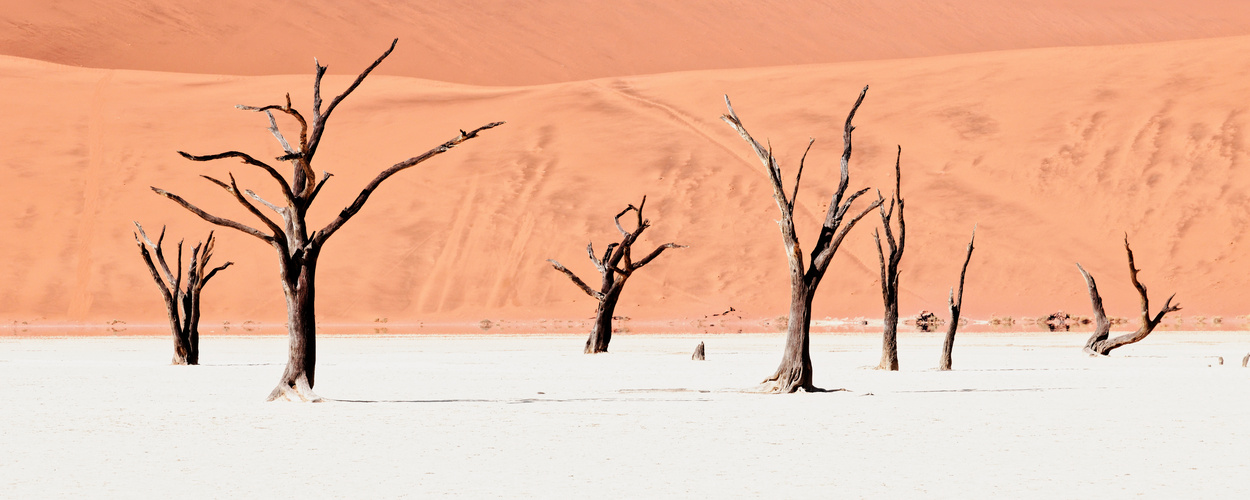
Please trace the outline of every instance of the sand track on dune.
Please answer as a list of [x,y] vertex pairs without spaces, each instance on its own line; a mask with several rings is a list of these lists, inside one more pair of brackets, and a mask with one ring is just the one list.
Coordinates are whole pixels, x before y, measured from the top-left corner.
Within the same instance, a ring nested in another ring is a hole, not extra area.
[[[1080,313],[1089,306],[1073,262],[1080,261],[1103,282],[1109,315],[1135,317],[1136,297],[1126,284],[1120,239],[1129,233],[1146,283],[1156,295],[1175,293],[1191,315],[1244,314],[1238,291],[1250,285],[1245,228],[1250,215],[1250,175],[1245,174],[1250,66],[1242,56],[1247,37],[1125,46],[1039,49],[886,61],[676,73],[509,88],[484,88],[389,76],[374,76],[335,113],[316,166],[335,174],[309,216],[314,226],[328,220],[380,169],[447,139],[459,129],[499,119],[509,123],[424,166],[391,179],[327,247],[319,274],[319,316],[327,322],[476,321],[506,318],[583,318],[593,305],[544,263],[554,257],[584,275],[587,240],[601,248],[615,235],[610,216],[646,194],[652,226],[641,245],[674,241],[691,246],[648,267],[624,293],[620,314],[643,319],[698,318],[735,307],[749,318],[772,318],[786,311],[786,271],[769,187],[745,144],[719,120],[727,93],[755,136],[770,139],[789,180],[808,137],[816,137],[797,207],[800,240],[812,239],[836,181],[841,125],[851,100],[865,82],[872,86],[857,121],[851,187],[892,185],[893,150],[901,144],[911,243],[903,267],[902,313],[944,309],[971,226],[979,223],[977,252],[969,269],[965,315],[1044,315],[1059,309]],[[148,191],[159,185],[225,217],[249,217],[197,175],[235,173],[243,186],[267,190],[271,181],[233,163],[189,164],[173,153],[240,149],[262,157],[280,154],[261,117],[232,109],[234,104],[273,102],[290,90],[297,107],[308,100],[310,76],[238,77],[81,69],[0,56],[0,103],[24,119],[0,123],[0,173],[13,181],[0,186],[1,229],[8,243],[0,248],[0,320],[42,323],[99,322],[159,323],[162,311],[131,242],[130,221],[171,226],[170,238],[201,239],[210,227]],[[230,231],[220,231],[219,257],[238,263],[205,290],[205,321],[280,321],[284,316],[270,248]],[[878,316],[880,310],[871,216],[847,241],[817,299],[815,317]],[[347,79],[328,77],[326,90],[341,89]]]

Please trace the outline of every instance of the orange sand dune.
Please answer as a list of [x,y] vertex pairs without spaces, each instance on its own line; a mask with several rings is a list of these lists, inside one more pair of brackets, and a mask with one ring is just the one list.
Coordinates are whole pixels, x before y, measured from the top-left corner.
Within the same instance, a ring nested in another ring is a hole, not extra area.
[[[1250,94],[1250,36],[1141,45],[1023,50],[917,59],[680,73],[512,88],[472,87],[391,76],[372,77],[337,111],[318,157],[319,168],[335,173],[310,218],[322,225],[377,171],[451,137],[459,130],[502,119],[509,123],[383,185],[366,208],[325,247],[319,279],[319,318],[328,322],[583,318],[593,313],[593,302],[543,261],[554,257],[589,279],[584,247],[589,239],[600,249],[615,236],[610,216],[646,194],[650,228],[641,245],[675,241],[691,247],[669,252],[633,278],[618,313],[636,318],[697,318],[734,307],[747,317],[767,318],[785,314],[788,295],[785,261],[765,174],[746,146],[719,118],[727,92],[750,131],[771,143],[790,176],[806,139],[816,137],[798,203],[799,238],[809,244],[835,181],[841,122],[861,86],[872,85],[857,122],[851,186],[890,187],[894,147],[901,143],[910,235],[902,278],[902,313],[944,309],[972,226],[979,223],[977,249],[969,270],[965,315],[984,318],[991,314],[1042,315],[1060,308],[1085,314],[1089,306],[1075,262],[1079,261],[1099,279],[1111,315],[1132,316],[1138,306],[1126,274],[1121,238],[1128,232],[1157,307],[1173,291],[1189,315],[1233,315],[1248,310],[1240,292],[1250,286],[1250,213],[1246,99]],[[273,199],[272,181],[239,163],[194,164],[174,152],[209,153],[238,148],[264,158],[280,154],[262,116],[232,106],[277,102],[285,92],[307,109],[310,75],[246,77],[83,69],[3,56],[0,60],[0,106],[11,118],[0,123],[0,232],[0,321],[161,323],[162,305],[133,244],[130,220],[155,228],[169,223],[171,237],[202,238],[211,227],[148,189],[165,187],[222,216],[251,222],[247,213],[197,174],[227,175]],[[251,237],[221,228],[217,256],[238,263],[211,283],[204,297],[205,322],[283,321],[284,312],[273,250]],[[881,309],[871,216],[852,233],[822,284],[815,317],[879,317]],[[327,78],[327,94],[345,87],[348,77]]]
[[1041,47],[1121,44],[1250,35],[1250,11],[1243,0],[992,0],[692,1],[626,0],[600,3],[571,0],[464,2],[436,1],[335,2],[330,0],[272,1],[116,0],[96,3],[8,1],[0,13],[0,54],[99,68],[249,75],[304,74],[311,69],[314,55],[330,65],[332,73],[350,73],[396,36],[406,44],[381,71],[386,74],[482,85],[524,85],[687,70],[737,68],[900,58]]

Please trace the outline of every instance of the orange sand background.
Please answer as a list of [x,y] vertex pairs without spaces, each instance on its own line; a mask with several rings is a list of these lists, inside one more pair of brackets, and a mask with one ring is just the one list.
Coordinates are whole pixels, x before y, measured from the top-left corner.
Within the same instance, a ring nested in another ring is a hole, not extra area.
[[[133,243],[130,221],[138,220],[153,233],[168,223],[170,238],[202,239],[211,226],[148,190],[162,186],[219,215],[254,223],[226,194],[197,175],[235,176],[273,200],[272,181],[237,162],[191,163],[176,156],[177,149],[200,154],[236,149],[271,158],[281,153],[262,115],[236,110],[234,104],[276,104],[289,91],[297,108],[310,108],[312,56],[331,67],[324,93],[337,93],[397,35],[397,52],[334,113],[315,167],[335,173],[310,216],[315,227],[326,223],[379,170],[490,120],[509,122],[447,154],[389,180],[322,253],[318,292],[319,319],[337,323],[573,319],[590,317],[594,303],[543,261],[554,257],[591,281],[585,243],[601,249],[616,236],[610,216],[647,194],[648,229],[642,248],[673,240],[691,248],[670,251],[631,279],[617,314],[652,320],[701,318],[733,307],[746,318],[773,318],[787,311],[787,270],[766,175],[744,142],[719,119],[727,93],[752,134],[770,140],[790,181],[808,136],[816,138],[799,197],[799,238],[810,245],[836,179],[841,123],[861,86],[872,86],[857,118],[851,187],[891,187],[894,146],[901,145],[909,238],[903,265],[901,312],[944,311],[973,223],[980,228],[965,295],[965,316],[1040,316],[1059,309],[1088,315],[1088,298],[1073,262],[1080,261],[1099,280],[1110,315],[1132,317],[1139,305],[1127,277],[1121,238],[1128,232],[1156,308],[1174,291],[1189,317],[1250,313],[1241,293],[1250,283],[1246,105],[1250,92],[1250,12],[1240,2],[1120,1],[963,2],[867,1],[824,7],[818,2],[631,2],[591,8],[580,2],[501,2],[478,7],[440,1],[413,8],[383,1],[346,7],[318,0],[260,9],[245,2],[118,2],[51,6],[9,1],[0,12],[0,107],[7,115],[0,128],[0,322],[161,324],[164,309]],[[237,263],[211,282],[204,295],[205,322],[280,322],[286,317],[272,248],[248,236],[219,227],[218,259]],[[815,317],[880,317],[881,303],[871,215],[852,232],[822,284]]]

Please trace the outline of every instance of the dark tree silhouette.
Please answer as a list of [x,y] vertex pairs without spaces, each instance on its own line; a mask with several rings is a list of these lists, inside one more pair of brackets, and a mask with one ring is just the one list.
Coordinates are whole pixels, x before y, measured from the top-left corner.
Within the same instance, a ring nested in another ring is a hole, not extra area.
[[1083,350],[1091,355],[1107,355],[1114,349],[1143,340],[1160,324],[1167,313],[1181,310],[1180,304],[1172,305],[1174,294],[1168,299],[1163,308],[1151,319],[1148,297],[1146,287],[1139,282],[1137,275],[1139,271],[1135,266],[1133,253],[1126,235],[1124,239],[1131,281],[1139,293],[1142,312],[1142,325],[1135,332],[1109,339],[1110,322],[1107,317],[1093,277],[1078,263],[1076,264],[1087,284],[1096,321],[1095,331],[1087,341]]
[[976,229],[975,226],[968,246],[966,258],[961,271],[957,295],[953,287],[950,292],[949,302],[951,317],[946,333],[938,370],[947,371],[952,369],[952,358],[953,346],[959,322],[962,306],[962,298],[966,272],[974,247]]
[[165,232],[164,226],[155,244],[150,240],[139,223],[134,221],[137,230],[135,240],[141,255],[161,293],[165,303],[174,344],[173,365],[198,365],[199,355],[199,341],[198,324],[200,316],[201,291],[211,278],[234,262],[228,262],[215,268],[208,269],[215,243],[215,238],[211,230],[204,243],[196,245],[192,248],[185,279],[182,272],[183,240],[178,241],[177,258],[172,272],[163,253],[162,245]]
[[[294,400],[315,401],[321,400],[313,391],[316,355],[315,330],[315,272],[320,253],[326,241],[349,220],[357,214],[380,184],[395,174],[439,155],[503,122],[494,122],[469,131],[460,130],[454,138],[426,152],[399,162],[384,170],[365,186],[352,203],[338,213],[336,217],[320,229],[310,231],[306,218],[309,208],[331,174],[324,172],[320,180],[316,179],[312,164],[332,112],[394,49],[397,38],[385,52],[355,78],[349,87],[323,108],[321,82],[327,67],[316,63],[311,121],[291,106],[289,93],[284,104],[261,106],[236,106],[240,109],[265,113],[269,120],[271,132],[286,153],[276,160],[290,162],[294,170],[289,182],[274,167],[245,153],[234,151],[208,155],[193,155],[179,151],[183,157],[196,162],[233,158],[264,171],[277,182],[282,198],[278,204],[269,202],[250,190],[240,190],[231,174],[228,182],[207,176],[205,178],[222,188],[265,226],[268,232],[210,214],[173,193],[154,187],[155,192],[170,199],[210,223],[235,229],[255,237],[274,247],[278,254],[281,279],[288,309],[289,354],[286,368],[276,388],[269,394],[268,401],[283,397]],[[298,142],[292,145],[281,132],[273,115],[274,111],[286,114],[300,125]],[[280,219],[276,221],[267,216],[249,200],[254,200],[276,213]]]
[[[901,146],[899,146],[896,161],[896,187],[888,209],[883,205],[878,208],[889,249],[888,258],[883,250],[879,233],[875,228],[873,235],[878,253],[881,272],[881,283],[884,305],[884,325],[882,351],[882,356],[877,369],[895,371],[899,369],[897,342],[899,277],[899,264],[904,253],[906,228],[904,217],[904,201],[901,195],[901,172],[900,168]],[[891,228],[891,222],[897,206],[898,235],[896,239]]]
[[[646,196],[637,208],[631,204],[615,216],[614,221],[617,229],[622,235],[622,241],[608,245],[601,259],[596,257],[592,242],[587,245],[587,252],[590,259],[602,276],[600,290],[593,289],[571,271],[554,259],[548,259],[554,268],[568,276],[574,284],[590,296],[598,300],[598,305],[593,328],[584,350],[586,354],[607,352],[612,333],[612,320],[614,311],[625,283],[633,272],[645,266],[669,248],[685,248],[672,242],[661,245],[644,257],[636,262],[632,259],[631,248],[638,238],[650,225],[650,221],[643,218]],[[635,211],[637,218],[635,231],[629,232],[621,225],[620,218],[631,211]]]
[[883,201],[880,197],[843,225],[843,220],[854,201],[869,190],[864,188],[844,198],[849,182],[849,162],[852,150],[852,120],[868,89],[866,85],[855,102],[845,122],[843,134],[844,147],[841,159],[841,175],[838,189],[832,197],[816,243],[811,252],[809,264],[805,267],[793,220],[794,205],[806,156],[815,139],[810,139],[799,165],[792,194],[787,197],[783,184],[779,165],[770,148],[765,148],[749,134],[736,114],[727,96],[725,97],[728,113],[720,117],[736,130],[749,145],[766,168],[773,191],[773,197],[781,212],[780,227],[789,263],[791,288],[791,302],[787,327],[787,338],[782,360],[776,372],[763,382],[766,391],[780,393],[790,393],[798,391],[819,391],[812,383],[812,367],[810,355],[810,334],[811,306],[816,290],[840,244],[853,226],[870,211],[880,206]]

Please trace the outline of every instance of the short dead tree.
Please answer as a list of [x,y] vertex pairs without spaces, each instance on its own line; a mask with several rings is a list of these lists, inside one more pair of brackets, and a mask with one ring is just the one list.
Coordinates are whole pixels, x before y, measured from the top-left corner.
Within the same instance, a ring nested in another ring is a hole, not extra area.
[[[224,190],[268,229],[263,231],[235,221],[210,214],[177,195],[156,187],[152,189],[208,222],[240,231],[271,245],[277,251],[280,274],[288,312],[289,352],[286,368],[278,384],[268,397],[270,401],[280,398],[307,401],[322,400],[313,392],[316,356],[315,281],[317,264],[325,242],[362,209],[372,193],[386,180],[397,173],[444,153],[490,129],[503,123],[495,122],[467,131],[461,130],[451,139],[422,154],[400,161],[382,171],[362,189],[355,199],[322,228],[312,230],[306,218],[309,209],[331,174],[326,172],[317,180],[312,164],[331,114],[394,49],[397,38],[387,50],[370,65],[340,94],[323,107],[321,83],[327,67],[316,63],[313,90],[312,114],[310,118],[292,107],[288,93],[285,103],[263,106],[235,106],[239,109],[264,113],[269,120],[269,130],[285,153],[275,159],[291,163],[292,173],[290,181],[269,164],[245,153],[233,151],[207,155],[193,155],[179,151],[184,158],[197,162],[224,159],[234,159],[263,171],[276,182],[281,198],[273,204],[251,190],[241,190],[230,173],[228,182],[208,176],[204,177]],[[274,112],[285,114],[299,126],[298,142],[290,143],[275,121]],[[253,201],[275,212],[278,220],[264,214]]]
[[[888,258],[883,249],[879,232],[875,228],[873,235],[879,258],[881,277],[881,283],[884,305],[884,324],[882,350],[882,356],[877,369],[895,371],[899,369],[897,342],[898,308],[899,278],[900,274],[899,265],[904,252],[906,228],[904,217],[904,201],[901,196],[901,172],[900,168],[901,146],[899,146],[896,161],[896,185],[894,194],[890,201],[888,209],[882,204],[879,209],[885,236],[889,247]],[[897,208],[898,233],[897,240],[891,227],[895,208]]]
[[974,249],[975,233],[975,226],[968,247],[965,262],[962,267],[957,295],[953,287],[950,292],[949,303],[951,319],[946,332],[938,370],[947,371],[952,369],[952,360],[953,346],[959,322],[962,306],[962,298],[967,268]]
[[914,320],[915,325],[918,330],[924,332],[930,332],[935,330],[939,326],[943,325],[943,320],[934,313],[923,309]]
[[1109,339],[1110,322],[1107,317],[1093,277],[1077,262],[1077,266],[1086,282],[1095,316],[1095,331],[1087,341],[1083,350],[1092,356],[1106,356],[1114,349],[1143,340],[1160,324],[1167,313],[1181,310],[1180,304],[1172,305],[1174,294],[1168,299],[1163,308],[1152,318],[1150,314],[1149,302],[1146,287],[1140,283],[1137,276],[1139,271],[1135,266],[1133,254],[1127,236],[1124,239],[1131,281],[1139,293],[1142,312],[1141,320],[1142,324],[1135,332]]
[[[637,262],[632,259],[632,246],[640,235],[650,226],[650,221],[642,217],[646,199],[645,195],[637,208],[631,204],[615,216],[614,221],[617,229],[622,235],[622,241],[608,245],[601,259],[596,256],[592,242],[587,245],[587,252],[592,262],[601,275],[601,284],[599,290],[593,289],[571,271],[554,259],[548,259],[554,268],[563,273],[586,294],[598,300],[598,305],[593,328],[583,351],[587,354],[607,352],[612,334],[612,322],[614,311],[626,281],[634,272],[650,263],[666,249],[686,247],[673,243],[662,244]],[[620,218],[631,211],[636,213],[636,228],[632,231],[628,231],[621,225]]]
[[135,240],[141,255],[164,299],[174,344],[173,365],[198,365],[199,355],[199,341],[198,324],[200,316],[201,291],[211,278],[234,262],[228,262],[211,270],[208,266],[214,249],[215,239],[211,231],[203,244],[196,244],[191,250],[185,278],[182,271],[183,241],[179,241],[177,247],[177,258],[172,271],[167,263],[162,247],[165,230],[164,226],[155,244],[150,240],[139,223],[134,222],[137,229]]
[[792,193],[788,197],[784,188],[779,165],[770,148],[766,148],[748,134],[726,95],[727,114],[720,117],[736,130],[749,145],[765,167],[773,190],[773,197],[781,212],[780,226],[790,271],[791,299],[783,358],[776,372],[763,381],[765,391],[777,393],[792,393],[798,391],[820,391],[814,386],[810,347],[811,306],[818,286],[839,246],[853,226],[872,210],[878,208],[884,200],[879,198],[843,224],[844,218],[854,201],[869,190],[864,188],[843,199],[849,184],[849,162],[852,150],[852,120],[868,89],[867,85],[859,95],[846,119],[843,131],[844,148],[841,158],[841,175],[839,185],[830,202],[818,238],[810,255],[810,262],[805,266],[793,219],[794,208],[806,156],[815,140],[810,139],[806,150],[800,160]]

